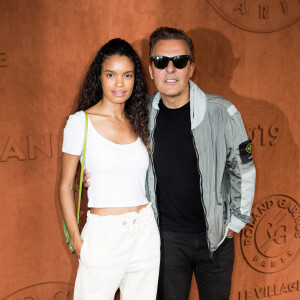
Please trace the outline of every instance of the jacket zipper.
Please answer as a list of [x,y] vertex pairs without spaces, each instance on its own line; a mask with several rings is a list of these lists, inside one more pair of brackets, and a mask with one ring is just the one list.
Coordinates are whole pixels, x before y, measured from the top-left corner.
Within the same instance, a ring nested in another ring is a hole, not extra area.
[[154,134],[157,124],[156,119],[157,121],[158,114],[159,112],[157,111],[155,116],[154,119],[154,127],[152,132],[151,133],[152,146],[151,157],[152,155],[151,160],[152,166],[154,178],[154,189],[155,201],[156,207],[157,219],[158,229],[159,227],[159,220],[158,211],[157,198],[156,191],[157,183],[157,179],[155,171],[153,155],[154,155],[154,146],[155,148]]
[[193,139],[193,144],[195,151],[197,159],[197,167],[200,177],[200,187],[201,197],[201,201],[203,208],[205,216],[204,217],[206,225],[206,238],[207,240],[210,257],[211,259],[213,254],[211,251],[211,245],[208,236],[208,222],[206,217],[207,215],[206,206],[205,208],[203,197],[203,185],[202,174],[199,167],[199,154],[196,147],[194,136],[192,131],[191,129],[192,141]]

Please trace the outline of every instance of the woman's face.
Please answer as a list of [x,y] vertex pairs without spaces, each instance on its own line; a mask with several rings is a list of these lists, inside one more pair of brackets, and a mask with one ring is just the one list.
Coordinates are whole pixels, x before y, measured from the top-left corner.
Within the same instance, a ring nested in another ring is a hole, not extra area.
[[132,93],[134,85],[134,64],[131,59],[126,56],[114,55],[104,60],[102,64],[102,71],[100,76],[100,80],[102,85],[103,95],[103,101],[109,101],[113,103],[118,104],[125,103],[130,97]]

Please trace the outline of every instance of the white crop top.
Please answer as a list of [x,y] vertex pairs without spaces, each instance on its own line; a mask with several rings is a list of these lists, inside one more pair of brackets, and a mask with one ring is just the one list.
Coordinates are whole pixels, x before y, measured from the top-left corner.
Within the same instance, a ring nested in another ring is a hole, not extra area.
[[[149,163],[148,153],[145,146],[139,137],[135,142],[128,144],[117,144],[110,141],[100,135],[93,125],[88,119],[88,129],[86,150],[85,167],[91,175],[90,180],[90,186],[88,189],[88,207],[102,208],[109,207],[127,207],[143,205],[148,203],[145,193],[145,186],[146,174]],[[78,155],[82,155],[84,139],[85,119],[84,112],[80,111],[72,115],[70,115],[64,130],[64,134],[62,151],[69,154]]]

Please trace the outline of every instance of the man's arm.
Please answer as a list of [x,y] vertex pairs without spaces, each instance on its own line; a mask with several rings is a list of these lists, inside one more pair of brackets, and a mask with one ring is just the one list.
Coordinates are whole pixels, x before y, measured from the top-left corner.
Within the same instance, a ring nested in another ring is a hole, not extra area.
[[230,231],[239,232],[246,224],[252,220],[250,214],[254,197],[256,172],[252,158],[252,144],[248,137],[240,114],[237,110],[234,105],[233,105],[228,108],[228,119],[225,131],[226,140],[227,156],[226,167],[229,173],[231,187],[230,188],[230,202],[231,218],[229,224],[229,236],[232,232]]

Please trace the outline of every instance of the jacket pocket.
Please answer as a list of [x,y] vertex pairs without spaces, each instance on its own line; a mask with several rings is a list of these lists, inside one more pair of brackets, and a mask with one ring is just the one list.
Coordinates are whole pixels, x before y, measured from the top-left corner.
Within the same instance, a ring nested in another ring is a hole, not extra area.
[[221,189],[219,189],[216,194],[217,202],[218,205],[222,205],[224,204],[224,200],[223,193]]

